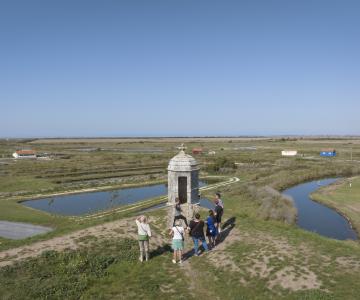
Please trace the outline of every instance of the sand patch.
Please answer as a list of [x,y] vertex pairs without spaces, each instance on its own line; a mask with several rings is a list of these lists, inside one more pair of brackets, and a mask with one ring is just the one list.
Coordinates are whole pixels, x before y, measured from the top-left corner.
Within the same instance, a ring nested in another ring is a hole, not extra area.
[[271,289],[276,286],[280,286],[284,289],[288,289],[294,291],[314,289],[319,289],[321,285],[315,273],[311,271],[306,267],[301,267],[300,273],[292,266],[288,266],[278,271],[273,275],[276,277],[268,282],[268,287]]
[[347,271],[360,270],[360,261],[358,260],[354,257],[337,257],[335,261],[343,270]]

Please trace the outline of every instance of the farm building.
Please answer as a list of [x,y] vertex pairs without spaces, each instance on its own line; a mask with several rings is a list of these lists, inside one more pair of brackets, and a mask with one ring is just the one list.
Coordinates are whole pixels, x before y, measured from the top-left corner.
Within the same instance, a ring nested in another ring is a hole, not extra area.
[[322,149],[320,153],[320,156],[325,157],[335,157],[336,155],[336,150],[331,148],[332,149]]
[[284,156],[296,156],[297,154],[297,150],[283,150],[282,152],[281,150],[281,155]]
[[203,149],[201,148],[193,148],[192,150],[192,154],[196,155],[197,154],[202,154],[203,153]]
[[20,158],[36,158],[36,152],[32,150],[18,150],[13,153],[13,157],[17,159]]

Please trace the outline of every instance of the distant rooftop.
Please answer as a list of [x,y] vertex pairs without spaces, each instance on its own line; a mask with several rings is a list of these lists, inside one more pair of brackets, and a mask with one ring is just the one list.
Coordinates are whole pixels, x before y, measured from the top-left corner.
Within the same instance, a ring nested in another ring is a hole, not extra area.
[[24,154],[28,155],[32,154],[36,154],[36,152],[32,150],[17,150],[16,153],[19,154]]

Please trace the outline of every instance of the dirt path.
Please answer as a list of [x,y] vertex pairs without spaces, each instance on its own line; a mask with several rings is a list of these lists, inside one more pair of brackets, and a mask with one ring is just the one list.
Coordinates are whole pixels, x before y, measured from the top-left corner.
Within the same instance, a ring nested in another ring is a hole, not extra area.
[[[86,245],[86,237],[92,237],[99,239],[117,238],[121,237],[132,238],[136,239],[137,237],[136,227],[133,218],[129,219],[129,218],[107,223],[74,232],[63,236],[57,237],[44,241],[36,242],[36,243],[7,250],[0,252],[0,267],[6,266],[18,261],[33,257],[39,256],[44,251],[52,250],[61,251],[68,249],[76,249],[82,246]],[[154,247],[162,245],[164,242],[163,236],[155,234],[151,241],[151,245]]]

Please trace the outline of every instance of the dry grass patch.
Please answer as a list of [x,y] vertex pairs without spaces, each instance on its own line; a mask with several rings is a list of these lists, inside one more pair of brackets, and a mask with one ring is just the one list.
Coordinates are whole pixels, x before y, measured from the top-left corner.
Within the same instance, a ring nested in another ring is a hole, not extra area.
[[315,271],[310,270],[310,263],[306,257],[312,252],[304,245],[296,247],[288,243],[285,238],[275,237],[258,232],[251,234],[243,232],[235,227],[231,231],[225,241],[209,254],[208,258],[214,267],[221,268],[236,274],[240,283],[245,286],[251,281],[256,280],[263,280],[267,288],[271,290],[278,287],[292,291],[308,290],[321,288],[322,284]]
[[301,276],[298,276],[298,272],[296,270],[293,266],[287,266],[276,272],[274,275],[275,278],[270,280],[268,283],[268,287],[271,289],[278,285],[282,287],[283,289],[287,289],[293,291],[305,290],[316,289],[320,289],[321,285],[316,274],[308,269],[307,267],[301,267]]

